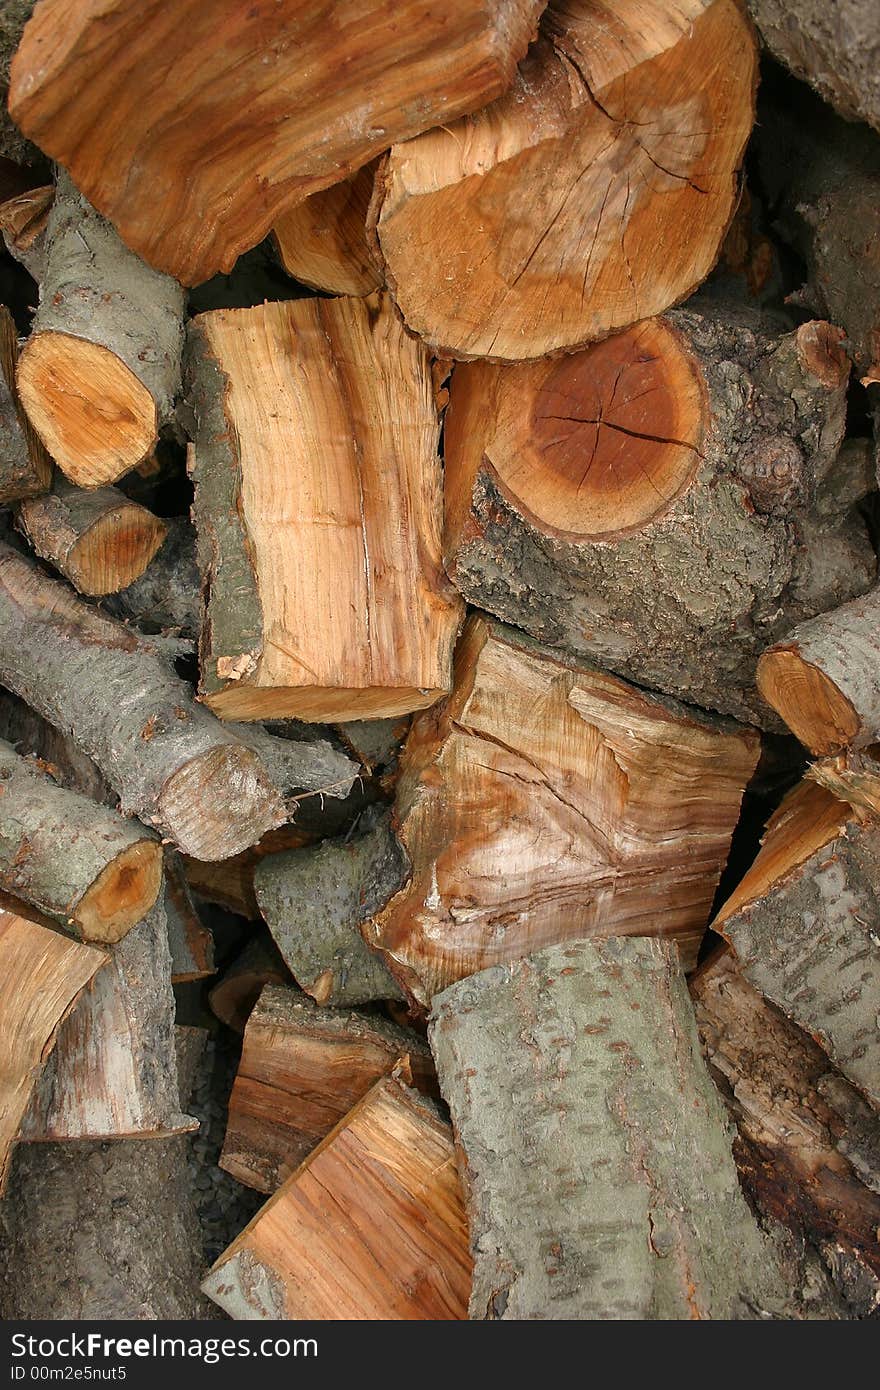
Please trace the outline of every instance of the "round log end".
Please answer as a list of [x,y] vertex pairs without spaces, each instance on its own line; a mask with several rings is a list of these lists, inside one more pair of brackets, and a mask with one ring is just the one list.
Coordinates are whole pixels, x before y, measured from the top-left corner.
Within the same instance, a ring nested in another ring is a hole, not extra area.
[[161,845],[153,839],[143,839],[129,846],[105,868],[79,901],[73,918],[83,940],[112,944],[120,940],[149,913],[155,902],[162,882],[163,860]]
[[254,845],[265,832],[283,823],[286,817],[283,799],[271,782],[259,758],[251,749],[239,744],[230,743],[217,746],[187,763],[171,776],[165,784],[158,801],[158,822],[183,853],[204,861],[214,861],[228,858]]
[[829,390],[837,390],[847,382],[850,371],[850,363],[843,345],[845,335],[842,329],[822,320],[815,320],[802,324],[797,331],[796,338],[798,361],[804,373]]
[[98,519],[79,539],[68,558],[69,578],[80,593],[92,596],[101,596],[125,589],[143,574],[163,542],[168,530],[166,523],[135,502],[121,505]]
[[771,648],[759,660],[757,670],[757,685],[764,700],[777,712],[800,741],[815,755],[831,755],[850,745],[860,733],[861,722],[854,706],[821,669],[807,661],[796,647],[788,645]]

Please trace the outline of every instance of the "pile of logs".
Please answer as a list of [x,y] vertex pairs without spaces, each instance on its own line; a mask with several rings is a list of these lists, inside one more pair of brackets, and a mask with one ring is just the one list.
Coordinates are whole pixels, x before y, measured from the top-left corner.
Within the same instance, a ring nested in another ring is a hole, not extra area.
[[[749,0],[692,0],[272,1],[20,0],[0,20],[0,232],[0,1024],[0,1315],[32,1319],[834,1319],[871,1317],[880,1307],[880,589],[876,551],[880,418],[880,24],[874,0]],[[756,99],[760,43],[770,59]]]

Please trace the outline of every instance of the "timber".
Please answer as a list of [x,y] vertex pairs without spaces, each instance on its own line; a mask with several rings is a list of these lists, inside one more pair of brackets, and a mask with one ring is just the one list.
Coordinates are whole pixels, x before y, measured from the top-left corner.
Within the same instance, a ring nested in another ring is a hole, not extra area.
[[290,974],[280,953],[268,932],[259,932],[254,935],[211,990],[209,997],[210,1008],[217,1018],[234,1031],[243,1034],[248,1019],[264,988],[270,985],[287,986],[290,982]]
[[6,248],[11,256],[22,264],[38,285],[45,274],[45,234],[55,193],[54,184],[27,189],[0,203],[0,228]]
[[191,895],[182,858],[170,846],[165,851],[164,904],[171,961],[170,976],[172,983],[181,983],[211,977],[215,972],[213,935],[200,919]]

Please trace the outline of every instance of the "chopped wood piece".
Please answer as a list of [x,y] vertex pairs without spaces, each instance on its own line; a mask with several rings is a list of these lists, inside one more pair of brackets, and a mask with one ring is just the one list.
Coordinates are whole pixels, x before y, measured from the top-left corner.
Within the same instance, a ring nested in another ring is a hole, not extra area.
[[17,523],[38,555],[52,563],[81,594],[100,596],[125,588],[144,572],[164,539],[167,528],[163,521],[116,489],[108,487],[87,491],[73,486],[58,477],[51,493],[22,503],[18,510]]
[[739,1189],[724,1112],[700,1058],[693,1013],[673,945],[641,937],[553,945],[520,962],[494,967],[451,987],[436,999],[429,1035],[443,1095],[450,1105],[461,1167],[475,1263],[470,1317],[482,1319],[648,1319],[737,1318],[792,1314],[770,1243],[759,1231]]
[[48,223],[48,217],[55,195],[54,185],[50,184],[22,192],[0,204],[0,231],[9,254],[23,265],[39,284],[45,273],[45,235]]
[[171,518],[166,522],[167,534],[161,546],[141,576],[110,598],[107,608],[117,616],[133,619],[151,629],[174,630],[184,637],[198,638],[201,579],[196,562],[195,532],[188,518]]
[[765,1212],[789,1226],[800,1237],[806,1236],[826,1254],[833,1275],[851,1299],[853,1290],[868,1291],[868,1302],[857,1310],[863,1316],[880,1303],[880,1132],[876,1117],[851,1085],[832,1068],[818,1045],[763,998],[737,970],[729,951],[721,951],[695,973],[690,983],[705,1058],[740,1133],[732,1148],[740,1175],[752,1200]]
[[373,162],[340,182],[310,196],[284,213],[272,230],[283,268],[302,284],[321,291],[342,295],[365,296],[382,287],[382,274],[367,236],[367,213],[373,190],[376,167]]
[[763,697],[814,755],[835,754],[848,747],[861,748],[880,739],[880,587],[876,587],[867,594],[794,628],[783,641],[770,648],[759,660],[757,671],[758,686]]
[[270,984],[289,985],[291,977],[282,957],[268,932],[262,931],[252,939],[210,992],[209,1001],[211,1009],[217,1018],[235,1031],[243,1032],[250,1014],[265,987]]
[[410,995],[424,1006],[436,991],[486,966],[515,959],[552,942],[589,935],[651,934],[676,939],[689,966],[694,964],[739,811],[742,794],[759,756],[757,735],[645,693],[601,672],[578,666],[481,616],[470,618],[456,655],[456,691],[441,707],[413,720],[397,784],[398,833],[412,867],[409,881],[362,930]]
[[864,592],[876,578],[876,557],[864,524],[842,488],[834,507],[824,493],[821,512],[814,502],[819,481],[832,469],[844,431],[849,366],[837,329],[817,321],[783,335],[756,311],[702,298],[574,356],[509,366],[480,362],[456,365],[445,429],[445,568],[466,599],[548,643],[594,659],[636,682],[766,727],[780,727],[754,685],[759,652],[794,624]]
[[144,459],[154,446],[159,426],[171,417],[179,386],[185,300],[180,284],[145,265],[123,245],[113,227],[95,212],[61,171],[45,235],[46,259],[37,314],[18,366],[18,389],[29,419],[55,460],[73,483],[90,488],[114,482]]
[[71,939],[10,912],[0,909],[0,1017],[4,1044],[0,1048],[0,1196],[5,1192],[12,1148],[31,1095],[65,1017],[74,1006],[78,996],[108,958],[104,952]]
[[267,985],[247,1022],[241,1059],[229,1103],[228,1123],[220,1166],[244,1184],[272,1194],[380,1077],[389,1074],[401,1059],[407,1055],[415,1084],[423,1091],[437,1090],[431,1057],[426,1043],[411,1030],[402,1028],[377,1014],[322,1008],[300,991]]
[[612,10],[591,0],[552,0],[541,22],[541,36],[521,64],[511,89],[493,104],[451,126],[448,121],[393,149],[379,177],[377,233],[389,284],[409,326],[434,347],[452,356],[520,360],[580,346],[668,308],[699,286],[714,264],[738,197],[736,174],[753,121],[756,56],[752,32],[735,0],[618,0]]
[[69,932],[85,940],[103,943],[115,943],[145,917],[157,899],[162,879],[162,849],[155,837],[137,821],[129,820],[56,783],[37,766],[17,754],[11,746],[0,739],[0,887],[47,913]]
[[839,800],[850,804],[860,819],[880,818],[880,743],[859,751],[850,749],[843,753],[819,760],[808,767],[805,776],[828,790]]
[[165,855],[164,903],[171,960],[171,983],[180,983],[209,977],[215,973],[213,936],[209,929],[202,923],[192,899],[181,856],[169,847]]
[[320,1005],[347,1006],[405,997],[380,955],[371,949],[359,933],[359,925],[382,908],[406,881],[408,861],[391,829],[389,816],[377,808],[366,811],[359,824],[358,833],[262,858],[254,871],[254,888],[261,913],[299,986]]
[[55,1049],[38,1082],[21,1125],[21,1141],[167,1136],[197,1128],[197,1121],[181,1113],[177,1078],[174,1036],[174,1002],[170,977],[170,957],[164,908],[160,901],[144,921],[115,946],[108,965],[80,999],[58,1031]]
[[813,781],[804,781],[789,794],[770,820],[757,859],[711,925],[733,946],[744,977],[819,1043],[839,1069],[880,1109],[880,823],[873,819],[861,824],[849,807]]
[[880,130],[880,31],[875,0],[836,0],[832,5],[825,0],[748,0],[748,8],[770,53],[789,67],[796,77],[808,82],[849,121],[864,121]]
[[0,304],[0,505],[46,492],[52,482],[52,463],[21,409],[16,386],[16,367],[19,353],[16,327],[9,310]]
[[172,839],[182,850],[202,859],[222,858],[246,848],[285,817],[282,801],[256,754],[192,698],[189,686],[175,675],[154,644],[100,612],[5,545],[0,545],[0,680],[65,733],[69,733],[95,762],[120,796],[123,810],[135,812]]
[[398,715],[434,702],[450,686],[452,649],[460,619],[460,604],[440,564],[441,474],[428,353],[406,333],[386,296],[366,299],[302,300],[202,314],[193,322],[191,357],[192,393],[198,422],[193,467],[196,490],[194,512],[207,604],[200,651],[203,699],[217,714],[236,719],[294,717],[317,721]]
[[465,1318],[471,1278],[466,1226],[450,1128],[399,1079],[380,1080],[268,1202],[210,1271],[202,1287],[233,1319],[456,1320]]
[[240,854],[218,862],[207,862],[182,855],[182,863],[188,884],[193,893],[204,901],[218,905],[249,920],[258,920],[260,913],[254,889],[254,873],[257,862],[267,855],[312,844],[318,835],[288,823],[266,833],[256,844]]
[[331,0],[305,7],[297,0],[245,8],[236,0],[215,0],[208,11],[194,0],[172,6],[116,0],[43,0],[24,32],[12,69],[9,100],[12,117],[40,148],[70,169],[77,183],[139,255],[187,284],[196,284],[220,270],[230,271],[238,255],[263,240],[285,208],[355,171],[394,142],[483,106],[506,88],[535,31],[543,0],[453,0],[441,10],[420,3],[390,4],[384,0]]

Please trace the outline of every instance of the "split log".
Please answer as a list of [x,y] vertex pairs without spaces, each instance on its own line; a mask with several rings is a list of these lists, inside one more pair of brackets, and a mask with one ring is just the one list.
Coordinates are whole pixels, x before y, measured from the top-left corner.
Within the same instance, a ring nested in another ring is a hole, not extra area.
[[880,1302],[880,1131],[875,1116],[858,1093],[833,1067],[817,1044],[765,1000],[736,969],[730,951],[720,951],[694,974],[690,983],[703,1050],[711,1072],[739,1130],[732,1149],[740,1176],[757,1208],[813,1242],[825,1255],[836,1282],[860,1316],[871,1312]]
[[11,1150],[32,1093],[61,1026],[83,989],[108,959],[106,953],[73,940],[8,911],[0,910],[0,1014],[3,1032],[0,1067],[0,1196],[4,1194],[9,1172]]
[[45,235],[48,223],[48,218],[55,194],[54,184],[28,189],[0,203],[0,228],[6,248],[10,255],[21,264],[39,285],[45,274]]
[[268,985],[247,1021],[240,1064],[229,1102],[228,1121],[220,1166],[242,1183],[266,1193],[273,1193],[380,1078],[391,1073],[402,1058],[407,1056],[413,1081],[420,1091],[437,1091],[429,1047],[412,1030],[402,1028],[379,1015],[319,1007],[301,991]]
[[389,286],[410,328],[447,356],[521,360],[583,345],[666,309],[695,290],[713,267],[738,197],[736,173],[753,122],[756,56],[752,31],[735,0],[689,0],[673,5],[660,0],[618,0],[611,15],[592,0],[552,0],[541,21],[540,37],[520,66],[510,91],[490,106],[452,125],[448,121],[393,149],[377,180],[378,238]]
[[72,13],[67,0],[44,0],[25,31],[12,68],[9,100],[12,117],[40,148],[70,169],[78,185],[144,259],[191,285],[232,267],[238,256],[265,238],[285,208],[355,171],[394,142],[478,108],[504,91],[534,32],[542,0],[503,0],[490,4],[456,0],[441,11],[420,4],[392,5],[383,0],[324,0],[316,9],[291,0],[254,10],[243,9],[237,0],[215,0],[209,13],[198,3],[144,6],[134,0],[79,0]]
[[90,488],[114,482],[145,458],[155,444],[159,426],[171,418],[174,400],[179,391],[185,296],[178,282],[149,268],[124,246],[113,227],[94,211],[61,170],[45,235],[46,260],[37,314],[19,363],[18,388],[29,419],[57,463],[73,483]]
[[798,622],[863,592],[876,578],[876,558],[864,525],[841,500],[837,518],[815,511],[816,487],[835,459],[844,429],[848,363],[835,328],[814,322],[781,336],[756,312],[704,299],[635,328],[574,357],[515,366],[469,363],[455,367],[445,433],[446,568],[465,598],[548,643],[589,657],[639,683],[763,726],[778,727],[754,685],[759,652]]
[[116,943],[147,915],[157,899],[162,879],[162,849],[155,837],[137,821],[129,820],[60,785],[0,739],[0,887],[49,915],[69,932],[85,941]]
[[284,213],[272,231],[283,268],[303,285],[332,294],[365,296],[382,287],[382,274],[367,235],[367,217],[377,167],[372,162],[340,182],[310,196]]
[[366,811],[359,824],[358,833],[324,841],[316,845],[267,856],[258,862],[254,875],[254,888],[261,913],[298,985],[319,1004],[343,1007],[405,997],[379,954],[371,950],[359,933],[358,926],[383,907],[405,882],[408,869],[406,856],[392,831],[389,816],[377,808]]
[[165,522],[167,533],[161,546],[142,575],[110,598],[106,606],[116,616],[132,619],[149,630],[172,630],[183,637],[197,638],[200,624],[200,597],[201,579],[196,562],[195,532],[188,518],[172,518]]
[[381,950],[391,971],[417,1003],[425,1006],[436,991],[487,966],[515,959],[552,942],[591,935],[650,934],[676,940],[688,965],[694,964],[747,782],[759,758],[757,735],[671,702],[654,698],[605,674],[576,665],[481,616],[470,618],[456,656],[456,690],[447,702],[413,721],[397,783],[396,814],[402,846],[412,867],[408,882],[363,929],[366,941]]
[[289,823],[268,832],[253,846],[239,854],[222,861],[207,862],[181,855],[182,866],[189,888],[201,900],[221,907],[250,921],[259,920],[260,912],[254,889],[254,876],[256,864],[267,855],[298,848],[313,843],[318,837],[315,833],[304,830]]
[[72,735],[118,792],[124,812],[133,812],[171,838],[181,849],[203,859],[224,858],[256,842],[264,831],[284,820],[284,807],[257,755],[192,698],[190,688],[174,674],[153,643],[95,609],[63,585],[45,577],[33,564],[4,545],[0,549],[0,680],[64,732]]
[[37,554],[51,563],[82,595],[101,596],[125,588],[144,572],[164,539],[167,529],[164,522],[115,488],[107,487],[86,491],[57,478],[51,493],[23,502],[18,509],[17,524]]
[[465,1318],[471,1278],[466,1226],[450,1128],[417,1095],[393,1077],[379,1081],[267,1203],[209,1273],[201,1287],[234,1319],[457,1320]]
[[450,1105],[461,1167],[475,1264],[470,1316],[479,1319],[672,1319],[795,1316],[769,1241],[760,1233],[739,1188],[724,1111],[702,1063],[690,1001],[672,944],[643,937],[557,944],[515,964],[494,967],[453,986],[436,998],[429,1035],[443,1095]]
[[181,856],[168,847],[165,854],[164,907],[171,960],[171,983],[182,983],[211,976],[215,973],[213,936],[209,929],[202,923],[192,899]]
[[880,32],[874,0],[837,0],[830,6],[826,0],[748,0],[748,7],[766,47],[774,57],[787,65],[797,78],[808,82],[848,120],[866,122],[880,130]]
[[199,315],[192,328],[191,391],[197,422],[193,469],[196,489],[194,511],[207,605],[201,632],[200,664],[203,699],[217,714],[241,720],[291,716],[314,721],[398,715],[431,703],[450,686],[452,649],[460,619],[460,602],[442,571],[440,557],[441,474],[429,358],[424,347],[406,333],[386,296],[365,299],[309,299]]
[[236,1032],[244,1032],[247,1021],[263,990],[269,985],[290,985],[291,976],[280,953],[268,932],[263,931],[254,936],[208,995],[210,1008],[218,1019]]
[[16,386],[16,369],[19,351],[16,327],[8,309],[0,304],[0,505],[45,492],[52,483],[52,463],[21,409]]
[[711,925],[731,944],[744,977],[821,1045],[834,1064],[880,1109],[880,824],[875,820],[860,822],[850,808],[813,781],[796,786],[770,820],[757,859]]

